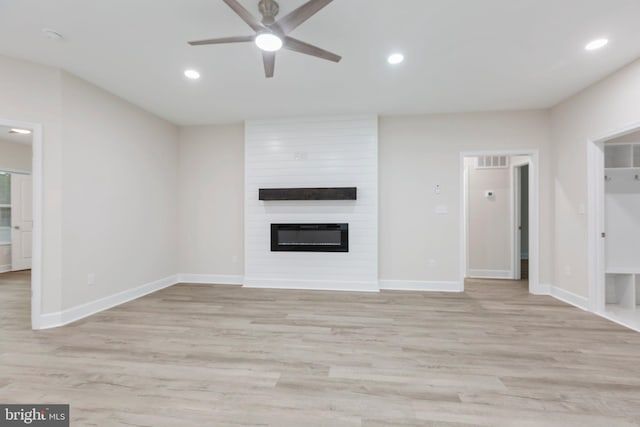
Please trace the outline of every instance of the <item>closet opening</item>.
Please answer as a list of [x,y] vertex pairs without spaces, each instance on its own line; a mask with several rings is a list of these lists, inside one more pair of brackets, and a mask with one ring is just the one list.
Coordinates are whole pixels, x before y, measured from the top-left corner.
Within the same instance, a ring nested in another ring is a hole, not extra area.
[[591,175],[589,192],[591,197],[590,234],[590,255],[592,267],[590,273],[590,303],[597,313],[630,328],[640,331],[640,248],[640,126],[592,143],[589,158]]

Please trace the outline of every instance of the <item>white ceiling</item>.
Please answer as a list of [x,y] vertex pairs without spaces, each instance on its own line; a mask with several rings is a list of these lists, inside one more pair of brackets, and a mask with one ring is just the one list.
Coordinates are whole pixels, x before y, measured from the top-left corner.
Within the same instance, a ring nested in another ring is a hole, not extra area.
[[[539,108],[550,107],[640,56],[640,0],[336,0],[290,34],[295,37],[344,56],[339,64],[288,51],[278,52],[275,79],[265,79],[259,52],[252,43],[193,47],[186,45],[187,40],[252,34],[252,30],[220,0],[0,0],[0,54],[61,67],[177,124],[205,124],[284,116],[372,112],[390,115]],[[607,36],[611,41],[604,50],[588,53],[582,48],[590,39]],[[386,63],[387,54],[402,50],[407,60],[395,68]],[[305,0],[280,0],[281,18]],[[52,28],[65,36],[62,42],[53,42],[42,35],[42,28]],[[188,67],[199,69],[203,76],[200,81],[187,81],[181,73]],[[257,0],[239,0],[248,9],[257,15]]]

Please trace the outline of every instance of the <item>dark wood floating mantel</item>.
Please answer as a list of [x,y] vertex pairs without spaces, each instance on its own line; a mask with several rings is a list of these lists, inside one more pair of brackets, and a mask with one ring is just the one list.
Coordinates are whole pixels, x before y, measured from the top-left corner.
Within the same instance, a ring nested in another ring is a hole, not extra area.
[[357,200],[357,187],[335,187],[333,188],[283,188],[259,189],[259,200],[268,201],[305,200]]

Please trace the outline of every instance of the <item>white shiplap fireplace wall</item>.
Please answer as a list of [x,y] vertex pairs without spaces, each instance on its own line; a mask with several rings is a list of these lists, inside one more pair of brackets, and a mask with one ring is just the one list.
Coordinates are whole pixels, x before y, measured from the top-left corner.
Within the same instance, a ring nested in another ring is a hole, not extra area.
[[[378,182],[377,115],[360,115],[355,116],[286,119],[263,121],[247,121],[245,128],[245,272],[244,286],[250,287],[378,291]],[[270,247],[270,223],[349,223],[349,252],[271,252]],[[357,187],[357,200],[335,201],[259,201],[258,188],[299,188],[303,187]]]

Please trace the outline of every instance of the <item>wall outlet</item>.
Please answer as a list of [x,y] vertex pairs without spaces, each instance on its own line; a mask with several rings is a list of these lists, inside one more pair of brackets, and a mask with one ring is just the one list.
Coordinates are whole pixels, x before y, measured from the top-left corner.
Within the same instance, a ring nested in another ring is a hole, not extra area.
[[89,273],[87,277],[87,284],[90,286],[95,285],[95,274],[93,273]]
[[565,276],[570,276],[572,275],[572,271],[571,267],[572,266],[566,265],[564,267],[564,272]]

